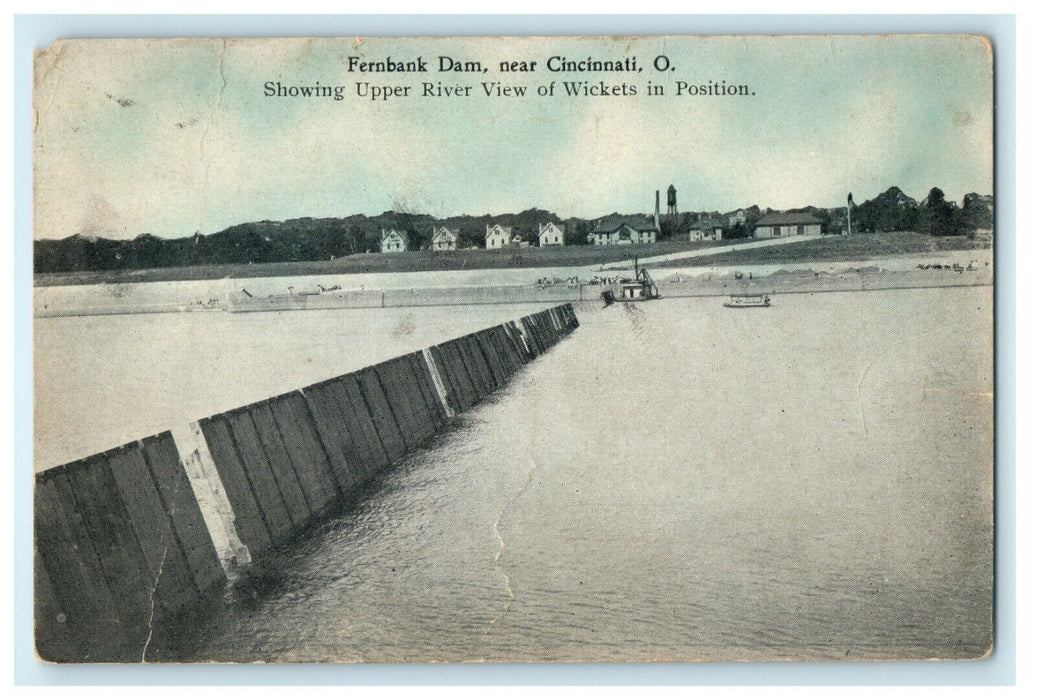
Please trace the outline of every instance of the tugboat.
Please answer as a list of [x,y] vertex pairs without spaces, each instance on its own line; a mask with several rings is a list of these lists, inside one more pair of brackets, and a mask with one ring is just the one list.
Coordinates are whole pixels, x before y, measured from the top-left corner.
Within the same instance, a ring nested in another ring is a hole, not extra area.
[[637,258],[634,257],[634,279],[622,278],[600,294],[607,307],[616,301],[638,301],[651,300],[660,298],[659,290],[646,269],[639,267]]
[[722,305],[728,308],[745,308],[770,307],[770,296],[765,294],[736,294],[730,296],[729,300]]

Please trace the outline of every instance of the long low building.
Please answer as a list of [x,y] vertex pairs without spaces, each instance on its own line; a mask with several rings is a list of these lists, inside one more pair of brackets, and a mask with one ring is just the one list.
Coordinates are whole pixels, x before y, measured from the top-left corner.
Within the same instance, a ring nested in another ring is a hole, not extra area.
[[801,235],[819,235],[821,231],[822,221],[808,212],[774,212],[765,215],[758,220],[755,226],[753,234],[753,238],[766,238],[787,237]]
[[588,242],[594,245],[617,245],[647,243],[656,243],[659,227],[653,220],[642,216],[610,216],[598,222],[595,227],[587,237]]

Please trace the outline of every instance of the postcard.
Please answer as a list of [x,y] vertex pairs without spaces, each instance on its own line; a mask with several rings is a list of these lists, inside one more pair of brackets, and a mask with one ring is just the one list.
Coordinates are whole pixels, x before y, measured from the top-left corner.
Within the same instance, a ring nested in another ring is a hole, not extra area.
[[44,662],[579,662],[978,659],[993,651],[993,294],[994,290],[993,45],[979,35],[838,36],[63,39],[34,57],[34,599],[36,652]]

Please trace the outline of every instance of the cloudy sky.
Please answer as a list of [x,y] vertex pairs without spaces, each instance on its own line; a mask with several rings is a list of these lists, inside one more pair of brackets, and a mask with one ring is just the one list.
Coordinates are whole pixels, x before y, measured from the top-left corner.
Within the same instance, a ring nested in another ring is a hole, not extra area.
[[[763,207],[838,206],[851,190],[859,203],[895,184],[919,200],[935,185],[956,201],[968,192],[992,193],[992,73],[987,44],[977,38],[946,36],[891,36],[883,37],[741,37],[614,39],[242,40],[64,42],[36,59],[35,237],[61,238],[75,233],[128,239],[144,232],[172,238],[255,220],[375,214],[392,209],[441,215],[515,212],[535,206],[566,216],[596,217],[610,212],[651,211],[656,190],[676,185],[680,210],[727,210],[756,203]],[[640,73],[551,73],[544,64],[552,56],[614,60],[637,56]],[[372,74],[347,71],[350,55],[365,61],[426,59],[428,74]],[[341,85],[345,100],[265,97],[264,84],[279,81],[285,86]],[[633,85],[637,96],[567,98],[561,82],[577,80]],[[698,85],[712,81],[747,85],[752,95],[741,97],[677,96],[677,81]],[[356,83],[411,87],[410,96],[375,101],[357,95]],[[422,82],[473,86],[469,98],[421,98]],[[483,63],[486,74],[437,72],[440,56]],[[528,97],[486,98],[482,81],[526,85]],[[501,75],[496,68],[502,60],[537,60],[534,73]],[[651,63],[658,55],[668,56],[673,71],[657,72]],[[555,82],[555,96],[538,97],[535,90]],[[645,96],[648,81],[664,89],[664,96]]]

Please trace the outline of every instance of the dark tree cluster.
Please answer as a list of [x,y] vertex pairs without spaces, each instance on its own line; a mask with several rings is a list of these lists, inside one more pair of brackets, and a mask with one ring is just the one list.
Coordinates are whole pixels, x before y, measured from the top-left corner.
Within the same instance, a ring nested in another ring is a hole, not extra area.
[[[181,238],[163,238],[145,233],[129,241],[76,235],[60,240],[41,240],[34,243],[34,272],[55,272],[141,269],[212,264],[240,264],[327,260],[360,253],[379,251],[382,232],[391,228],[407,233],[412,251],[430,247],[433,225],[459,230],[459,248],[483,247],[487,224],[498,223],[510,227],[528,243],[536,245],[539,224],[549,221],[566,226],[566,243],[584,244],[590,224],[578,219],[564,221],[552,213],[537,209],[530,209],[518,214],[463,216],[440,219],[424,214],[388,211],[373,217],[358,215],[342,218],[299,218],[282,222],[264,221],[236,225],[210,235],[197,234]],[[581,240],[577,228],[581,222],[585,231]]]
[[880,195],[852,209],[854,231],[861,232],[915,231],[935,236],[952,236],[969,235],[982,230],[991,230],[993,226],[993,197],[972,193],[965,195],[961,208],[954,202],[947,200],[943,191],[935,187],[931,189],[925,199],[919,202],[909,197],[895,186]]

